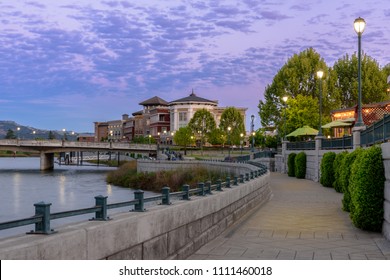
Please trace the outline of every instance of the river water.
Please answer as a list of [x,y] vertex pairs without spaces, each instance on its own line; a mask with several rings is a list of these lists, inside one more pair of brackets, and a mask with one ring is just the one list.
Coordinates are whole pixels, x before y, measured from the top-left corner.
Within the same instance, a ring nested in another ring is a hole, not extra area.
[[[55,165],[54,171],[40,171],[40,162],[39,158],[0,158],[0,223],[7,221],[30,217],[34,215],[35,209],[33,204],[39,202],[52,203],[50,210],[52,213],[83,208],[91,207],[95,205],[95,201],[94,197],[98,195],[108,196],[107,201],[109,203],[121,202],[134,199],[133,190],[107,184],[105,180],[107,172],[114,168],[99,166],[77,166]],[[93,213],[80,216],[55,220],[51,221],[51,227],[54,228],[57,226],[71,222],[91,219],[94,215]],[[17,228],[4,230],[0,230],[0,238],[27,232],[34,229],[34,225],[30,225]],[[110,209],[108,214],[116,212],[123,212],[131,210],[126,208]],[[145,197],[153,194],[145,192]]]

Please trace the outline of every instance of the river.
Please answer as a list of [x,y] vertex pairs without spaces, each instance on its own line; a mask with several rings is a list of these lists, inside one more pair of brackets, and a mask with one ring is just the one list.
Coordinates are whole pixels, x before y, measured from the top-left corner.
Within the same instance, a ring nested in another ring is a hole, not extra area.
[[[2,222],[34,216],[35,207],[32,204],[43,201],[47,203],[52,203],[51,208],[51,213],[90,207],[94,205],[95,201],[94,197],[98,195],[108,196],[107,201],[109,203],[120,202],[134,199],[133,190],[115,186],[106,183],[105,179],[108,171],[113,170],[113,168],[100,166],[77,166],[55,165],[54,171],[40,171],[40,165],[39,158],[0,158],[0,223]],[[30,225],[17,228],[4,230],[0,230],[0,238],[26,232],[34,229],[34,225]],[[85,215],[51,221],[51,228],[67,223],[92,218],[94,214]],[[123,212],[131,209],[119,208],[108,211],[108,214],[116,212]],[[146,192],[144,196],[148,196]]]

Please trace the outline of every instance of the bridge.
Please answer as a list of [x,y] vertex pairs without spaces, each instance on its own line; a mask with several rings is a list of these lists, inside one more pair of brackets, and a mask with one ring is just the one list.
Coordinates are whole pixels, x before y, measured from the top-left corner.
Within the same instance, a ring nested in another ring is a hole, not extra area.
[[40,153],[40,170],[52,170],[54,167],[54,154],[64,152],[100,151],[105,152],[124,152],[144,154],[157,151],[157,144],[134,144],[118,142],[79,142],[55,140],[30,140],[9,139],[5,140],[0,140],[0,150],[19,152],[36,152]]

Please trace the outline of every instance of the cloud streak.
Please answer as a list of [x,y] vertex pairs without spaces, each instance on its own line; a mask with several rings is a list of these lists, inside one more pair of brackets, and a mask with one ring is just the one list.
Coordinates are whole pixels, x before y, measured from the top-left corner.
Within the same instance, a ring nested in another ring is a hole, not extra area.
[[[60,116],[47,119],[47,114],[38,114],[33,118],[25,118],[23,111],[45,108],[55,117],[55,110],[63,112],[65,103],[67,115],[81,116],[86,124],[90,120],[90,127],[75,127],[74,130],[91,130],[97,114],[95,110],[100,110],[101,119],[119,118],[122,113],[130,113],[139,110],[138,102],[157,94],[168,101],[186,96],[194,88],[203,97],[213,96],[220,100],[239,93],[241,88],[246,90],[256,88],[255,92],[248,94],[256,97],[241,104],[230,104],[249,108],[248,114],[258,113],[256,107],[265,87],[289,57],[309,47],[314,47],[330,66],[344,54],[354,52],[356,48],[356,38],[351,24],[359,11],[365,15],[368,26],[365,36],[365,53],[372,53],[380,57],[373,57],[383,65],[390,61],[384,42],[389,35],[389,26],[384,24],[390,10],[369,9],[362,11],[354,1],[348,0],[343,4],[319,2],[308,4],[301,4],[295,0],[282,2],[245,0],[241,1],[126,1],[14,1],[8,0],[0,2],[0,79],[1,107],[11,103],[15,104],[12,110],[1,108],[7,115],[0,114],[0,119],[12,119],[29,125],[62,126],[73,120]],[[370,30],[369,26],[375,26],[377,30]],[[121,102],[115,105],[115,97]],[[225,92],[218,93],[218,87]],[[68,103],[68,98],[76,101]],[[83,116],[78,112],[83,108]],[[18,100],[24,100],[17,106]]]

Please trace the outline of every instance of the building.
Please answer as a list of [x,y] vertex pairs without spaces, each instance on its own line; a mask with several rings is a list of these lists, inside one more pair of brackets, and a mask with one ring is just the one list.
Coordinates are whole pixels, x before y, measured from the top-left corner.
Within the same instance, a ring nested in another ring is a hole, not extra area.
[[[225,107],[218,107],[218,101],[209,100],[198,96],[192,91],[189,96],[168,102],[157,96],[155,96],[139,103],[142,107],[142,110],[133,113],[131,118],[126,114],[122,115],[122,120],[118,120],[103,122],[95,122],[95,141],[103,141],[107,140],[116,141],[131,141],[137,137],[147,137],[150,135],[155,138],[158,143],[171,143],[175,132],[182,127],[187,126],[189,122],[196,112],[201,109],[207,109],[214,117],[217,126],[219,126],[220,120]],[[236,108],[241,114],[245,123],[247,108]]]

